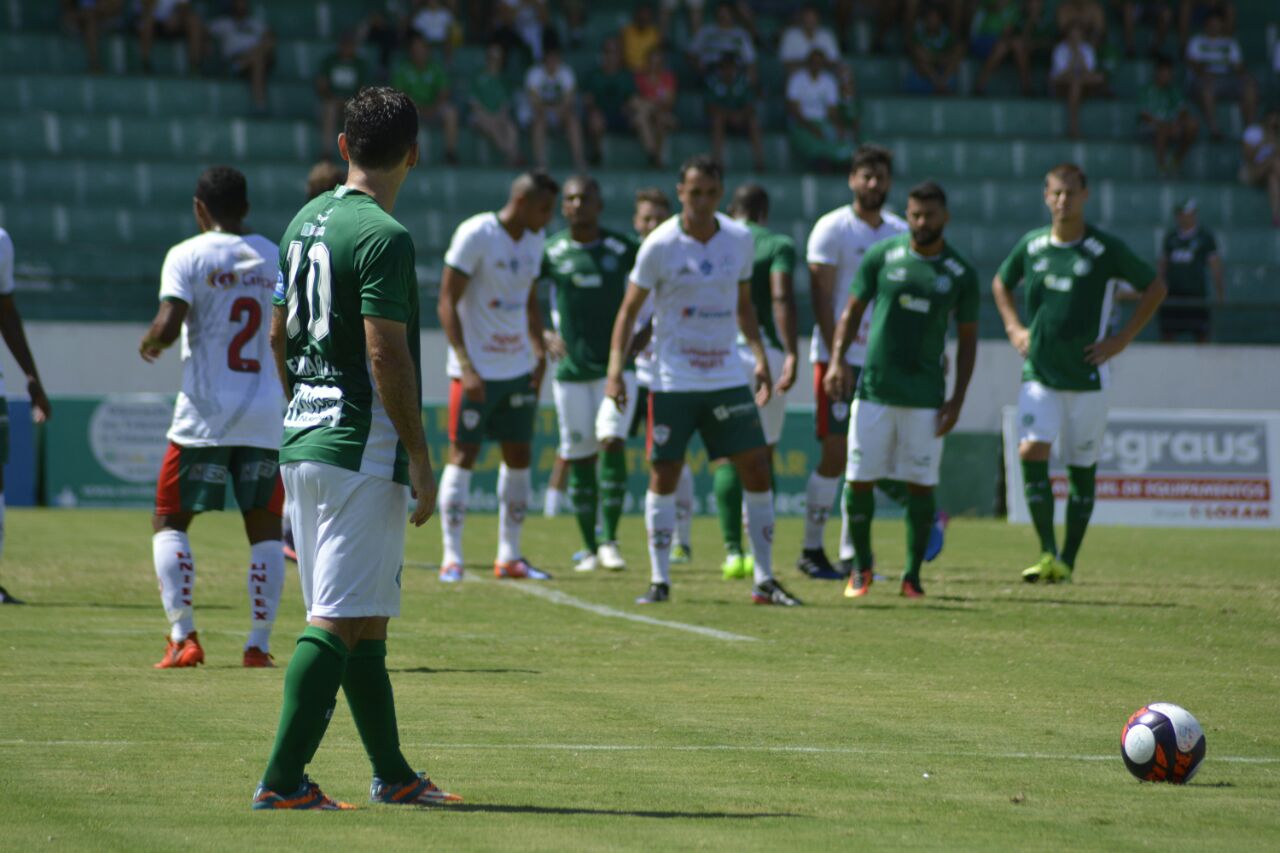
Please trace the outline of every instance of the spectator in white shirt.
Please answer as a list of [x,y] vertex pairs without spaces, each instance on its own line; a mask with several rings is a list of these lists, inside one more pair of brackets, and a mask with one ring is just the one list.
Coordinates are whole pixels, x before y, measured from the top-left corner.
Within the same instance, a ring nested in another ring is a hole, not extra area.
[[1105,75],[1099,70],[1094,49],[1085,39],[1085,28],[1077,23],[1071,26],[1064,41],[1058,44],[1053,53],[1050,77],[1051,86],[1057,96],[1067,99],[1069,137],[1076,139],[1080,137],[1079,114],[1081,105],[1086,94],[1101,92],[1105,86]]
[[265,113],[268,109],[266,77],[274,63],[275,51],[275,37],[261,14],[251,11],[249,0],[232,0],[229,14],[214,20],[209,27],[209,32],[219,42],[222,58],[236,73],[249,79],[254,106],[257,113]]
[[151,53],[156,35],[169,39],[184,38],[187,43],[188,72],[199,73],[204,51],[205,27],[200,15],[189,0],[141,0],[139,8],[138,27],[140,41],[139,50],[142,68],[146,74],[152,71]]
[[432,48],[442,51],[447,62],[451,59],[453,51],[453,33],[455,17],[450,3],[440,0],[419,0],[415,5],[415,11],[411,13],[410,25],[412,30],[425,39]]
[[825,62],[831,65],[839,61],[839,48],[834,33],[828,28],[820,26],[820,20],[817,8],[812,5],[806,5],[801,9],[796,24],[786,29],[782,36],[779,49],[779,57],[790,74],[805,65],[811,52],[817,50],[821,52]]
[[790,142],[797,156],[805,163],[823,169],[843,166],[848,163],[854,147],[842,138],[838,128],[839,87],[836,78],[826,67],[827,62],[825,52],[815,47],[809,54],[805,66],[791,73],[786,90],[787,108],[790,121]]
[[740,66],[746,69],[750,80],[755,81],[756,52],[750,36],[746,29],[738,25],[734,10],[728,3],[723,3],[716,9],[714,22],[699,29],[689,44],[690,59],[695,69],[701,74],[708,73],[726,55],[732,55]]
[[564,64],[558,46],[549,45],[545,49],[542,63],[531,67],[526,76],[525,87],[532,113],[532,145],[534,161],[541,170],[547,168],[546,143],[547,127],[563,128],[567,135],[575,168],[581,172],[586,172],[587,166],[583,153],[582,125],[577,112],[576,78],[572,70]]
[[1205,17],[1203,32],[1191,38],[1188,44],[1186,56],[1189,66],[1188,82],[1191,96],[1198,98],[1211,136],[1218,140],[1224,137],[1216,116],[1216,103],[1219,99],[1240,101],[1243,125],[1253,124],[1255,120],[1256,88],[1243,63],[1242,53],[1238,41],[1226,32],[1224,15],[1215,9]]

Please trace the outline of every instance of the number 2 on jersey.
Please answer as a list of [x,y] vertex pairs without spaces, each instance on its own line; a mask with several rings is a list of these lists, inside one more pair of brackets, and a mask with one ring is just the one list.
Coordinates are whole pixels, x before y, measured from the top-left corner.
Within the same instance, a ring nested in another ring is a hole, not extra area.
[[[308,318],[307,331],[312,341],[320,341],[328,336],[330,329],[330,312],[332,301],[332,272],[329,248],[324,243],[315,242],[307,252],[308,269],[305,282],[305,294]],[[300,299],[297,279],[302,258],[302,241],[292,241],[289,246],[287,257],[288,266],[287,313],[287,334],[292,338],[301,331],[301,321],[299,317]]]
[[247,296],[236,299],[232,306],[229,319],[233,323],[239,323],[245,315],[244,326],[232,339],[228,347],[227,358],[228,369],[235,372],[258,373],[262,367],[257,359],[245,358],[242,353],[244,348],[254,337],[261,325],[262,311],[259,302],[255,299]]

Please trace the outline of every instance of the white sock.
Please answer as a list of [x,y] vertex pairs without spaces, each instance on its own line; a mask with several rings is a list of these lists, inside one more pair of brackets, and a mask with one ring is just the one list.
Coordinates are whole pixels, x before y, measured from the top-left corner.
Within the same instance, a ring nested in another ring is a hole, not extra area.
[[855,552],[849,520],[847,506],[843,496],[845,491],[841,490],[839,499],[841,516],[841,529],[838,556],[840,560],[854,560]]
[[282,540],[288,542],[292,540],[291,501],[286,497],[283,505],[281,522],[282,526]]
[[809,478],[806,489],[806,513],[803,548],[809,550],[822,548],[826,523],[842,481],[841,477],[825,477],[814,470]]
[[268,653],[271,630],[277,614],[285,578],[285,562],[281,540],[268,540],[251,545],[251,560],[247,576],[247,584],[250,603],[251,628],[245,648],[256,647]]
[[175,643],[184,640],[194,629],[192,600],[195,576],[195,567],[187,533],[171,530],[163,530],[153,535],[153,559],[166,615],[171,624],[171,638]]
[[510,562],[521,558],[521,531],[526,516],[531,484],[530,469],[510,469],[505,463],[500,466],[497,493],[499,500],[499,543],[497,559],[500,562]]
[[454,465],[446,465],[442,474],[438,491],[438,511],[440,518],[442,531],[443,551],[442,563],[463,566],[463,532],[468,505],[471,471]]
[[674,495],[675,507],[675,542],[686,547],[691,546],[691,531],[694,495],[694,479],[691,471],[687,465],[682,468],[682,472]]
[[647,490],[645,502],[645,519],[648,535],[651,566],[651,583],[670,584],[670,552],[677,513],[675,495],[660,495]]
[[775,522],[773,491],[760,492],[744,492],[744,503],[746,511],[746,527],[754,558],[754,580],[757,585],[773,578],[772,567],[772,552]]
[[544,501],[543,512],[545,517],[550,518],[557,516],[564,504],[565,494],[562,490],[552,487],[548,487],[544,494]]

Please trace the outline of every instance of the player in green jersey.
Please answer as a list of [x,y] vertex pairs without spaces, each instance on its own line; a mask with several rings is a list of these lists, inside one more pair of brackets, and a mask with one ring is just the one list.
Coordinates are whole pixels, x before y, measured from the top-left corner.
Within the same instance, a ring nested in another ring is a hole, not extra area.
[[[559,456],[569,461],[569,494],[587,553],[575,564],[576,571],[593,571],[599,566],[614,570],[626,568],[617,543],[617,531],[625,500],[626,482],[625,440],[635,405],[635,371],[630,364],[624,376],[631,385],[626,409],[620,409],[603,395],[613,321],[622,302],[638,245],[632,237],[600,227],[603,204],[599,185],[593,177],[573,176],[564,184],[561,211],[570,228],[549,238],[543,251],[541,278],[552,285],[554,322],[564,346],[556,367],[552,385],[560,432]],[[603,542],[596,538],[596,518],[603,497]],[[597,455],[601,458],[599,479],[597,475]]]
[[391,215],[401,186],[418,159],[418,114],[407,95],[389,88],[365,88],[346,103],[338,150],[350,166],[346,184],[309,202],[292,221],[282,241],[271,328],[272,350],[289,402],[280,457],[290,498],[301,585],[309,622],[287,667],[280,721],[270,759],[253,801],[253,809],[340,809],[353,807],[330,799],[303,773],[321,742],[341,687],[373,768],[372,802],[418,805],[458,801],[410,766],[400,751],[393,694],[385,663],[388,620],[399,613],[400,586],[410,489],[417,499],[409,521],[419,527],[431,516],[437,491],[421,419],[418,294],[412,238]]
[[[949,218],[944,190],[934,182],[924,182],[909,191],[906,215],[909,233],[882,240],[865,253],[854,279],[851,296],[834,333],[832,357],[823,383],[832,400],[845,398],[853,384],[853,370],[842,357],[854,339],[867,306],[874,300],[865,361],[858,379],[849,432],[845,498],[857,562],[845,590],[846,597],[864,597],[872,583],[874,561],[871,548],[871,523],[875,507],[874,489],[878,480],[889,478],[906,482],[907,565],[899,592],[910,599],[924,596],[919,577],[936,511],[935,495],[945,434],[955,428],[976,361],[979,297],[976,270],[942,238]],[[946,398],[944,353],[948,325],[955,315],[958,341],[955,383],[951,398]]]
[[1212,274],[1216,302],[1222,303],[1225,293],[1225,273],[1215,234],[1199,222],[1196,199],[1186,199],[1175,208],[1175,225],[1164,234],[1157,270],[1167,283],[1170,299],[1159,308],[1158,323],[1162,339],[1170,342],[1187,333],[1202,344],[1210,338],[1210,310],[1207,302],[1208,274]]
[[[1154,314],[1167,293],[1164,281],[1149,264],[1136,256],[1124,242],[1086,223],[1085,208],[1089,195],[1085,173],[1076,164],[1064,163],[1047,172],[1043,198],[1051,214],[1051,225],[1028,232],[1005,259],[992,283],[993,295],[1010,341],[1024,359],[1018,409],[1020,435],[1019,452],[1028,508],[1041,545],[1041,558],[1022,574],[1025,581],[1069,582],[1094,504],[1096,464],[1106,425],[1109,361],[1131,343]],[[1054,530],[1054,499],[1049,474],[1050,446],[1061,437],[1060,453],[1067,467],[1069,488],[1064,546],[1059,553]],[[1118,282],[1126,282],[1142,294],[1128,323],[1115,335],[1106,334]],[[1024,283],[1027,324],[1023,324],[1012,292]]]
[[[754,251],[751,284],[751,296],[775,384],[769,402],[759,411],[771,461],[773,450],[781,436],[786,412],[786,394],[795,383],[797,366],[796,308],[792,276],[796,265],[796,245],[790,237],[768,230],[769,198],[765,188],[749,182],[737,188],[728,209],[729,215],[747,227],[753,237]],[[714,484],[717,512],[726,553],[721,573],[725,579],[744,578],[752,574],[753,556],[744,553],[742,545],[742,483],[735,466],[721,462],[715,469]],[[738,352],[748,376],[753,366],[751,352],[740,337]]]

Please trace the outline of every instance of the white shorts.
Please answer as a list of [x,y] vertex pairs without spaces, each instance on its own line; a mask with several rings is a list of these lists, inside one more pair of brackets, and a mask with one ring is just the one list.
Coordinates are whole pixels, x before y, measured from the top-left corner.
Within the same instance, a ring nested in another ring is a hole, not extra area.
[[887,406],[865,400],[854,400],[850,415],[846,479],[851,482],[866,482],[889,478],[923,486],[935,486],[938,482],[943,440],[935,436],[937,409]]
[[1059,451],[1064,464],[1075,467],[1088,467],[1097,463],[1106,426],[1108,403],[1105,391],[1057,391],[1034,381],[1027,381],[1021,385],[1018,403],[1019,435],[1020,441],[1052,443],[1059,442]]
[[281,464],[281,473],[288,498],[301,587],[308,618],[316,616],[327,618],[398,617],[410,488],[392,481],[320,463],[306,461]]
[[[766,442],[770,446],[776,445],[780,439],[785,421],[786,409],[786,394],[779,394],[772,388],[772,392],[768,404],[758,410]],[[749,387],[754,395],[755,389],[754,381],[755,359],[750,347],[744,344],[739,344],[738,353],[745,370]],[[766,346],[765,350],[772,381],[775,386],[780,375],[785,356],[782,351]]]
[[637,404],[637,381],[634,371],[627,371],[623,374],[627,400],[626,406],[621,412],[614,401],[605,397],[605,379],[576,382],[553,381],[553,394],[559,427],[560,438],[558,452],[561,458],[568,460],[584,459],[597,454],[601,443],[610,439],[626,439]]

